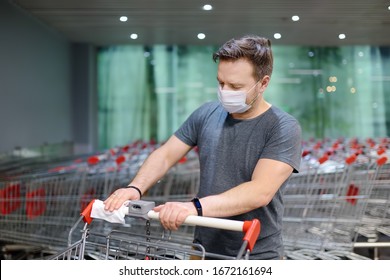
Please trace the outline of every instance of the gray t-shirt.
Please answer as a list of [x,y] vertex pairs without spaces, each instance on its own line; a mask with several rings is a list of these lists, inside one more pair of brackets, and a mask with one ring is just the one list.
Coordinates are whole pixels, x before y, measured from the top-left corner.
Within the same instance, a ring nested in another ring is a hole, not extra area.
[[[221,193],[240,184],[251,180],[252,174],[259,159],[263,158],[272,159],[284,162],[292,166],[295,173],[299,170],[301,155],[301,129],[296,119],[274,106],[256,118],[245,120],[234,119],[223,108],[218,101],[213,101],[205,104],[193,112],[180,128],[175,132],[175,136],[188,145],[193,146],[198,146],[200,163],[200,184],[198,196],[203,197]],[[283,251],[283,246],[281,230],[284,207],[281,192],[285,186],[285,182],[268,205],[243,214],[227,218],[242,221],[246,220],[259,219],[261,224],[261,233],[251,254],[252,259],[277,259],[282,257]],[[232,256],[236,256],[242,243],[243,233],[202,227],[197,227],[195,233],[195,241],[203,245],[207,252]]]

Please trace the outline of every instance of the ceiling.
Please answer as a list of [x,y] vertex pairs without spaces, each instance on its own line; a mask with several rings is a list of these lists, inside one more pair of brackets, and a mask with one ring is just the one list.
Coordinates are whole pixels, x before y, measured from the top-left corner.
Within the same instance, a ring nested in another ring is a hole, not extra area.
[[[99,46],[118,44],[168,44],[219,45],[231,38],[247,34],[257,34],[272,39],[273,44],[288,45],[334,46],[341,45],[367,45],[390,46],[390,0],[384,0],[212,0],[8,0],[51,28],[65,35],[70,41],[88,43]],[[210,11],[202,10],[203,4],[211,4],[214,8]],[[119,16],[128,16],[128,22],[119,22]],[[203,33],[207,36],[202,41],[197,38],[197,33]],[[130,39],[130,33],[137,33],[139,37],[135,40]],[[274,33],[281,33],[281,40],[273,39]],[[297,14],[301,20],[295,22],[290,18]],[[342,33],[347,36],[343,41],[337,37]]]

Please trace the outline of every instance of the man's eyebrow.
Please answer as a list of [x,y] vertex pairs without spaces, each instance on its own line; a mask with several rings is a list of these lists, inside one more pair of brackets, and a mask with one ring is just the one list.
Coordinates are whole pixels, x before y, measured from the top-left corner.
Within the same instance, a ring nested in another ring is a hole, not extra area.
[[230,85],[236,87],[242,87],[245,85],[239,82],[230,82],[232,83],[227,83]]
[[[224,83],[236,86],[243,86],[243,84],[239,82],[224,82]],[[218,78],[220,77],[216,77],[217,81],[220,82],[222,81]]]

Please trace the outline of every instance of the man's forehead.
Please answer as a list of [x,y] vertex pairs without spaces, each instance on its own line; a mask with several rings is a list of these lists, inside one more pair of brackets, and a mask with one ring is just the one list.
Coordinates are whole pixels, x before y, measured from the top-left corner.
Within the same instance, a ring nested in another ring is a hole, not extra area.
[[227,83],[236,84],[245,84],[253,82],[256,79],[254,75],[254,71],[252,68],[248,68],[244,69],[240,66],[236,67],[222,66],[224,67],[218,67],[217,78],[218,81]]

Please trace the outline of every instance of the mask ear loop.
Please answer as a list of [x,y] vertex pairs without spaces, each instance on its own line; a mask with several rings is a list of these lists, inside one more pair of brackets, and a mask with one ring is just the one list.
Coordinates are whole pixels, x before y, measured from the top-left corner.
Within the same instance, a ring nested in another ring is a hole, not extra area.
[[[248,106],[252,106],[255,101],[257,100],[260,95],[260,93],[258,93],[254,99],[248,104]],[[248,91],[248,92],[252,90],[260,81],[260,80]]]
[[257,100],[260,95],[260,93],[258,93],[256,97],[247,105],[252,106],[255,101]]

